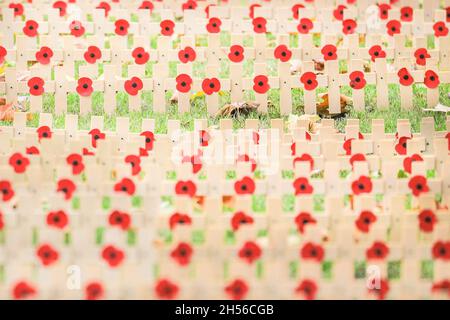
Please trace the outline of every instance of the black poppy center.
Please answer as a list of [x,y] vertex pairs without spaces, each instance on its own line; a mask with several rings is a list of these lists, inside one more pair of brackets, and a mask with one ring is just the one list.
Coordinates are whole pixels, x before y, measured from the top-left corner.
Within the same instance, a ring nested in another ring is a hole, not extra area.
[[140,53],[138,54],[137,55],[138,58],[142,58],[143,55]]
[[38,85],[34,85],[33,88],[33,89],[38,90],[39,88],[39,86]]
[[310,79],[308,79],[307,82],[307,84],[312,84],[312,80]]
[[93,139],[94,137],[94,140],[96,140],[100,139],[99,135],[94,135]]
[[131,86],[134,88],[138,87],[137,86],[137,83],[133,82]]
[[181,189],[183,190],[181,191],[187,192],[188,191],[188,187],[185,185],[184,186],[183,185]]
[[189,54],[185,53],[184,56],[187,60],[189,58]]
[[408,80],[409,78],[409,76],[408,75],[404,75],[403,78],[404,80]]
[[83,87],[85,89],[89,88],[88,87],[88,84],[84,84]]
[[210,88],[214,88],[214,84],[212,83],[210,83],[209,86]]
[[257,28],[262,28],[262,26],[263,25],[259,24],[258,23]]
[[431,223],[432,222],[432,218],[429,216],[428,216],[423,220],[427,223]]
[[416,187],[416,189],[420,190],[424,189],[423,188],[422,184],[417,184]]
[[300,190],[305,190],[306,189],[306,185],[305,184],[301,184],[300,186]]
[[244,191],[245,191],[249,188],[246,187],[248,186],[246,185],[245,184],[241,186],[241,190]]
[[327,54],[328,56],[332,56],[333,54],[330,50]]
[[244,255],[247,257],[251,257],[253,254],[252,250],[248,249],[246,251],[245,249]]
[[363,190],[364,188],[364,184],[360,183],[359,185],[358,183],[358,189]]
[[288,54],[284,51],[280,54],[284,57],[288,56],[286,55]]
[[430,80],[433,81],[435,81],[435,77],[434,76],[430,76]]
[[368,218],[366,218],[363,220],[365,224],[370,224],[370,219]]
[[259,86],[263,86],[264,85],[263,81],[259,81],[258,84]]
[[170,28],[169,27],[165,27],[165,31],[170,31]]
[[122,191],[126,192],[127,191],[127,187],[126,186],[122,186],[121,189]]
[[59,216],[54,216],[53,219],[54,222],[57,223],[61,220],[60,219]]
[[375,51],[374,54],[375,56],[379,56],[379,52],[377,51]]
[[91,53],[90,56],[91,58],[95,58],[95,54],[93,53]]
[[22,165],[23,161],[22,163],[22,159],[21,161],[20,159],[16,161],[16,163],[18,166]]
[[145,141],[146,143],[150,143],[151,141],[151,139],[150,138],[146,138]]
[[360,77],[356,77],[355,80],[356,82],[360,82],[361,81]]

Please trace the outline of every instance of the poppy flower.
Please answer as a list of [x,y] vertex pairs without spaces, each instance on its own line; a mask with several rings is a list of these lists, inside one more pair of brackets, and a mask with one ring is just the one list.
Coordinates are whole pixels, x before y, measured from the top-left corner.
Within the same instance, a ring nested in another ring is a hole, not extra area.
[[88,97],[92,95],[93,90],[92,86],[93,82],[90,78],[86,77],[82,77],[78,79],[77,84],[76,90],[79,95],[81,96]]
[[167,300],[171,300],[176,298],[179,292],[179,288],[177,285],[170,281],[166,279],[160,279],[156,284],[155,289],[155,293],[158,299]]
[[312,156],[308,154],[304,153],[299,157],[294,158],[293,163],[293,164],[295,168],[295,163],[301,161],[306,161],[310,163],[310,170],[313,170],[314,166],[314,160]]
[[260,247],[255,242],[251,241],[247,241],[238,252],[238,256],[245,261],[250,264],[257,260],[261,257],[262,251]]
[[176,77],[176,88],[179,92],[186,93],[190,91],[191,89],[192,82],[192,78],[187,74],[181,74]]
[[268,77],[264,75],[258,75],[254,77],[253,81],[254,85],[253,84],[253,89],[256,93],[263,94],[267,92],[270,88],[270,86],[268,82]]
[[246,154],[242,154],[244,155],[239,155],[236,161],[237,162],[250,162],[252,163],[251,170],[253,173],[256,170],[257,164],[255,160],[251,158]]
[[304,233],[306,225],[315,224],[317,223],[317,220],[313,218],[311,214],[307,212],[300,212],[295,218],[295,220],[294,220],[297,226],[298,231],[302,234]]
[[388,281],[385,279],[381,279],[379,283],[379,287],[374,286],[372,289],[372,287],[368,289],[368,290],[370,294],[374,294],[379,300],[384,300],[386,297],[390,289]]
[[304,194],[312,194],[313,192],[313,186],[309,184],[309,182],[307,178],[303,177],[299,177],[293,182],[293,186],[295,190],[295,195]]
[[336,60],[337,58],[337,50],[336,46],[331,44],[326,44],[321,50],[321,54],[322,52],[325,61],[332,60]]
[[380,45],[373,45],[369,50],[369,54],[371,57],[371,59],[374,63],[377,58],[384,58],[386,57],[386,53],[382,48]]
[[9,161],[9,165],[13,168],[15,173],[24,173],[29,165],[30,163],[29,159],[25,157],[20,153],[15,153],[10,156]]
[[143,88],[143,83],[141,79],[137,77],[133,77],[130,79],[125,81],[124,84],[125,91],[130,95],[134,96],[138,95],[139,91]]
[[153,150],[153,145],[155,140],[154,135],[154,133],[150,131],[145,131],[141,133],[140,136],[144,136],[145,138],[145,150],[149,151]]
[[350,84],[351,87],[356,90],[362,89],[365,87],[366,83],[366,81],[364,77],[364,73],[360,71],[354,71],[349,74]]
[[265,18],[261,17],[257,17],[252,20],[253,28],[254,32],[257,33],[266,33],[267,31],[266,26],[267,22]]
[[260,136],[258,132],[254,131],[253,133],[252,131],[252,139],[254,144],[258,145],[259,143]]
[[0,231],[1,231],[3,230],[5,225],[4,222],[3,218],[3,214],[0,210]]
[[210,95],[214,93],[219,92],[221,87],[220,81],[216,78],[210,78],[212,79],[206,78],[202,81],[202,90],[203,90],[205,94]]
[[242,62],[244,59],[244,48],[240,45],[232,45],[228,54],[228,57],[230,61],[235,62]]
[[180,62],[184,63],[191,62],[195,61],[196,57],[196,53],[194,49],[192,47],[188,46],[187,46],[183,49],[179,50],[178,55]]
[[445,8],[446,10],[446,22],[450,22],[450,6],[449,6]]
[[366,158],[364,154],[360,153],[355,153],[357,154],[352,155],[349,160],[350,163],[352,167],[352,171],[353,170],[353,166],[354,162],[365,161],[366,161]]
[[46,222],[48,226],[57,228],[58,229],[63,229],[68,225],[69,221],[67,214],[62,210],[57,210],[59,211],[55,211],[49,212],[46,218]]
[[199,130],[199,142],[200,146],[204,146],[202,147],[208,146],[210,138],[211,138],[208,132],[209,131],[203,130]]
[[85,32],[85,28],[84,27],[80,21],[75,20],[70,23],[69,27],[71,35],[76,36],[74,37],[79,37],[83,36]]
[[426,48],[420,48],[415,51],[414,55],[416,59],[416,64],[418,65],[425,66],[426,64],[426,59],[431,57]]
[[20,3],[10,3],[8,7],[14,10],[14,15],[15,17],[23,15],[24,11],[24,8],[22,4]]
[[136,47],[132,52],[132,56],[134,59],[136,64],[141,65],[146,64],[148,61],[150,57],[149,53],[145,51],[146,50],[142,47]]
[[234,184],[234,189],[236,193],[240,195],[247,194],[253,194],[255,191],[256,186],[254,180],[250,177],[246,176],[241,179],[242,180],[237,180]]
[[400,17],[401,21],[410,22],[413,20],[413,8],[409,6],[405,6],[400,9]]
[[306,90],[311,91],[317,88],[318,84],[316,74],[312,72],[309,71],[304,73],[303,74],[300,78],[300,81],[303,83],[305,91]]
[[414,79],[410,73],[407,68],[402,68],[398,71],[397,76],[398,74],[400,84],[401,84],[405,86],[409,86],[413,84],[414,83]]
[[110,267],[116,267],[120,265],[124,259],[125,255],[123,251],[119,249],[112,245],[107,245],[102,251],[101,255],[103,259],[107,262]]
[[192,0],[190,0],[186,1],[186,2],[182,4],[182,8],[183,12],[185,10],[193,10],[197,8],[197,4],[196,1]]
[[169,226],[172,231],[177,225],[191,225],[192,221],[189,215],[176,212],[177,213],[172,214],[169,219]]
[[27,147],[26,150],[26,154],[29,155],[38,155],[40,154],[39,149],[34,146],[30,146],[32,147]]
[[190,180],[183,181],[181,180],[177,182],[175,186],[175,193],[178,195],[186,195],[192,198],[196,194],[197,188],[194,182]]
[[193,252],[193,251],[192,247],[188,243],[182,242],[177,245],[175,249],[174,248],[170,254],[170,256],[181,266],[185,266],[189,264],[190,263]]
[[57,1],[55,2],[54,2],[52,7],[56,9],[59,9],[59,16],[62,17],[66,15],[67,7],[67,3],[63,1]]
[[423,161],[423,158],[418,154],[414,154],[410,157],[405,157],[403,161],[403,166],[405,171],[411,174],[412,166],[412,162],[417,161]]
[[83,171],[85,167],[83,163],[83,159],[81,155],[79,154],[73,153],[75,154],[70,154],[66,159],[67,164],[69,164],[72,168],[72,172],[74,175],[78,175],[79,174]]
[[13,299],[17,300],[21,300],[31,298],[37,294],[37,291],[34,286],[33,286],[27,282],[23,281],[21,281],[14,285],[14,286],[12,290],[12,295]]
[[51,127],[45,126],[40,126],[36,131],[38,135],[38,140],[41,141],[41,139],[50,139],[52,136],[52,132],[50,128]]
[[111,226],[116,226],[123,230],[127,230],[130,228],[131,222],[131,218],[129,214],[125,212],[122,212],[118,210],[114,210],[109,216],[108,221]]
[[391,6],[389,4],[383,3],[378,5],[379,9],[379,15],[380,19],[384,20],[388,19],[389,13],[390,8],[391,10]]
[[295,290],[296,293],[301,295],[305,300],[314,300],[316,296],[318,289],[317,285],[314,281],[307,279],[303,280],[302,280]]
[[341,21],[343,20],[344,13],[344,9],[346,9],[348,8],[344,5],[338,5],[333,11],[333,15],[336,20]]
[[247,284],[244,280],[238,279],[235,280],[225,287],[225,291],[228,296],[233,300],[240,300],[244,299],[247,294],[249,290],[249,288]]
[[401,22],[397,20],[391,20],[386,24],[387,32],[390,36],[393,36],[395,34],[400,34],[401,32]]
[[84,58],[87,63],[92,64],[96,63],[96,61],[102,57],[102,53],[100,49],[96,46],[89,46],[84,54]]
[[39,26],[37,22],[33,20],[27,20],[24,27],[23,28],[23,33],[29,37],[36,37],[38,34],[38,30]]
[[10,199],[14,197],[15,193],[10,182],[5,180],[0,180],[0,193],[4,202],[8,202]]
[[131,196],[135,194],[136,188],[135,184],[132,179],[127,178],[123,178],[121,181],[117,182],[114,186],[114,191],[118,192],[122,192],[127,194]]
[[298,20],[299,16],[299,12],[301,8],[305,8],[306,7],[302,4],[295,4],[291,7],[292,15],[293,13],[293,18],[294,20]]
[[307,34],[313,29],[314,25],[312,21],[308,18],[302,18],[297,26],[297,29],[299,33],[303,34]]
[[165,36],[171,36],[174,32],[175,23],[173,21],[169,20],[164,20],[160,22],[161,34]]
[[154,8],[154,6],[152,2],[150,1],[145,0],[143,1],[142,2],[138,8],[139,9],[147,9],[152,11]]
[[249,6],[249,17],[252,19],[254,19],[254,12],[255,8],[260,7],[262,6],[259,4],[253,4]]
[[428,88],[433,89],[437,88],[439,86],[440,82],[439,77],[435,72],[431,70],[427,70],[425,73],[424,83]]
[[432,292],[437,292],[446,293],[450,298],[450,280],[443,280],[433,284],[432,288]]
[[57,186],[57,192],[61,192],[64,194],[65,200],[68,200],[72,198],[72,196],[76,189],[76,186],[71,180],[67,179],[62,179],[58,181]]
[[428,209],[424,209],[426,210],[422,210],[418,216],[419,222],[419,226],[421,231],[428,233],[432,232],[434,230],[434,226],[437,222],[437,218],[435,214],[432,210]]
[[7,51],[4,47],[0,45],[0,64],[3,64],[5,60],[5,56],[7,55]]
[[131,166],[132,175],[134,176],[140,173],[141,169],[140,163],[141,163],[140,157],[135,155],[129,155],[125,157],[125,163],[130,164]]
[[43,94],[45,90],[44,89],[44,85],[45,83],[43,79],[39,77],[33,77],[28,80],[27,84],[29,88],[29,93],[34,96],[39,96]]
[[104,140],[105,138],[105,134],[100,131],[99,129],[95,128],[96,129],[92,129],[89,133],[90,136],[91,134],[91,141],[92,147],[97,148],[97,144],[98,140]]
[[206,26],[207,31],[210,33],[220,33],[221,30],[220,27],[222,23],[220,19],[218,18],[212,17],[214,18],[210,18],[207,25]]
[[360,176],[357,180],[353,181],[351,186],[354,195],[358,195],[364,193],[369,193],[371,192],[373,187],[372,182],[370,178],[366,176]]
[[36,52],[35,57],[37,61],[43,65],[46,65],[50,63],[50,59],[53,57],[53,52],[50,47],[45,46],[40,49],[40,50]]
[[380,241],[375,241],[372,245],[371,247],[366,250],[366,256],[367,260],[382,260],[386,258],[390,251],[388,246],[384,243]]
[[356,28],[357,28],[357,23],[355,20],[351,19],[347,19],[342,22],[342,30],[344,34],[349,35],[347,34],[352,34],[354,33]]
[[104,294],[104,289],[102,284],[98,282],[90,282],[85,288],[85,299],[88,300],[98,300],[103,298]]
[[408,186],[411,190],[414,196],[418,196],[422,193],[427,192],[430,190],[428,185],[427,184],[427,180],[424,176],[420,176],[419,175],[412,177],[409,181]]
[[450,260],[450,242],[437,241],[433,246],[432,249],[432,255],[434,259],[442,259],[442,260],[446,261]]
[[115,32],[117,35],[124,36],[128,34],[128,29],[130,25],[128,21],[124,19],[119,19],[114,22],[115,27]]
[[51,245],[47,244],[42,244],[44,245],[39,246],[36,251],[37,256],[40,260],[43,265],[46,266],[52,265],[53,263],[57,262],[59,258],[59,254]]
[[355,222],[355,224],[358,230],[364,233],[368,233],[370,230],[371,225],[377,221],[377,217],[374,215],[372,211],[364,210],[363,212],[362,210],[358,218]]
[[289,50],[286,45],[279,45],[275,48],[274,52],[274,56],[277,60],[278,59],[283,62],[286,62],[290,60],[292,55],[292,51]]
[[398,139],[398,142],[395,147],[396,152],[400,155],[406,155],[407,151],[407,140],[409,140],[412,138],[404,136]]
[[447,36],[449,32],[449,29],[446,27],[445,22],[441,21],[437,21],[433,26],[434,33],[435,37],[440,37]]
[[313,260],[317,262],[322,262],[324,258],[324,251],[323,247],[319,244],[315,244],[311,242],[307,242],[309,243],[304,244],[300,252],[300,255],[302,259],[309,260]]
[[241,211],[239,211],[235,213],[231,219],[231,226],[233,230],[233,231],[237,231],[243,225],[249,224],[253,224],[254,220],[251,216],[247,215],[243,212]]
[[111,11],[111,7],[107,2],[101,1],[103,2],[100,2],[98,6],[95,8],[100,9],[104,9],[105,15],[105,17],[107,17],[109,13],[110,9]]
[[194,155],[190,156],[184,156],[182,159],[182,163],[191,163],[192,165],[192,170],[193,174],[195,174],[199,172],[201,170],[202,166],[201,158],[197,155]]

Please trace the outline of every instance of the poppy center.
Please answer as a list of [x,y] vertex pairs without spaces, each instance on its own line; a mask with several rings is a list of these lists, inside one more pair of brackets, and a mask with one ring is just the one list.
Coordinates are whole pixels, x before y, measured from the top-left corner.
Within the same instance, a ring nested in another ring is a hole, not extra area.
[[7,189],[2,189],[1,192],[2,190],[3,195],[7,195],[9,192],[9,190]]
[[117,223],[121,223],[122,222],[122,218],[119,214],[119,216],[117,216],[115,220],[116,220]]
[[30,25],[29,28],[29,30],[33,30],[34,28],[34,27]]
[[312,84],[312,80],[308,79],[307,82],[307,84]]
[[186,85],[187,84],[183,81],[182,83],[181,81],[181,86],[185,87]]
[[312,249],[310,253],[312,254],[310,255],[314,257],[318,254],[317,253],[316,249]]
[[49,137],[48,136],[48,132],[43,132],[42,136],[45,138]]
[[132,83],[132,87],[135,88],[137,87],[137,83]]
[[67,188],[63,188],[60,190],[64,193],[68,193],[68,189]]
[[33,88],[33,89],[38,90],[39,88],[39,86],[38,85],[34,85]]
[[443,31],[443,27],[439,26],[441,27],[438,27],[439,32],[440,31]]
[[419,55],[420,60],[421,59],[424,59],[425,58],[424,54],[423,54]]
[[435,77],[433,76],[431,76],[430,79],[431,81],[435,81]]
[[214,84],[212,83],[210,83],[209,86],[210,88],[214,88]]
[[93,53],[91,53],[90,56],[91,58],[95,58],[95,54]]
[[145,141],[146,143],[150,143],[151,141],[151,139],[150,138],[146,138]]
[[165,27],[165,31],[170,31],[170,28],[169,27]]
[[409,17],[409,13],[404,13],[404,17]]
[[20,159],[16,161],[16,163],[18,166],[22,165],[23,161],[22,163],[22,159],[21,161]]
[[416,189],[420,190],[424,189],[423,188],[422,184],[417,184],[416,187]]
[[375,51],[374,54],[375,56],[379,56],[379,52],[377,51]]
[[406,80],[410,79],[409,78],[409,76],[408,75],[404,75],[403,79]]
[[375,248],[375,253],[377,256],[381,256],[382,254],[382,250],[378,248],[376,250]]
[[94,140],[98,140],[100,138],[99,135],[94,135],[93,139],[94,137]]
[[429,216],[428,216],[423,220],[427,223],[431,223],[432,222],[432,218]]
[[183,257],[187,255],[187,253],[185,249],[184,248],[180,248],[182,249],[179,249],[179,255]]
[[364,189],[364,185],[361,183],[359,184],[358,185],[358,189],[363,190]]
[[302,184],[301,183],[300,188],[301,190],[305,190],[306,189],[306,185]]
[[187,60],[189,58],[189,54],[185,53],[184,56]]
[[218,25],[215,23],[213,23],[212,26],[215,27]]
[[241,190],[246,191],[247,189],[247,184],[246,186],[245,184],[241,186]]
[[287,54],[284,50],[281,54],[284,58]]
[[47,58],[48,56],[47,52],[46,54],[45,52],[43,55],[44,58]]
[[370,224],[370,219],[368,218],[366,218],[363,220],[365,224]]
[[248,249],[246,251],[245,249],[244,255],[247,257],[251,257],[252,255],[252,250]]
[[263,86],[265,84],[261,81],[259,81],[258,84],[259,86]]
[[88,84],[84,84],[83,87],[85,89],[89,88],[88,87]]
[[139,53],[137,56],[138,58],[142,58],[142,54]]
[[330,56],[334,55],[333,54],[330,50],[327,55]]
[[257,28],[262,28],[262,26],[263,25],[259,24],[258,23]]
[[303,29],[307,29],[307,27],[305,24],[303,25],[302,26]]
[[239,51],[235,51],[234,55],[235,53],[235,56],[239,56],[240,54],[240,52]]
[[188,191],[188,187],[184,185],[184,187],[183,185],[181,189],[183,190],[181,191],[187,192]]
[[53,221],[56,223],[58,223],[60,220],[59,216],[54,216]]
[[126,186],[122,186],[121,189],[122,191],[126,192],[127,191],[127,187]]
[[362,80],[358,77],[356,78],[355,79],[356,82],[360,82]]

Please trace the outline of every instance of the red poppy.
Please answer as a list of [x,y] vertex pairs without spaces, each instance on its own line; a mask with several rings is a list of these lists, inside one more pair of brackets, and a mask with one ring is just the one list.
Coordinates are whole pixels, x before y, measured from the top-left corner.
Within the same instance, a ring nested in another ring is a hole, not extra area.
[[130,95],[134,96],[138,95],[139,91],[143,88],[143,83],[141,79],[137,77],[133,77],[130,79],[125,81],[124,84],[125,91]]
[[130,164],[131,166],[132,175],[134,176],[140,173],[141,169],[140,163],[141,163],[140,157],[135,155],[129,155],[125,157],[125,163]]
[[450,6],[449,6],[445,8],[446,10],[446,22],[450,22]]
[[31,298],[37,294],[37,291],[34,286],[33,286],[27,282],[23,281],[21,281],[14,285],[14,286],[12,290],[12,295],[13,299],[18,300],[26,299]]
[[4,225],[3,214],[0,210],[0,231],[4,229],[5,223]]
[[154,8],[154,6],[152,2],[150,1],[144,0],[138,8],[139,9],[147,9],[152,11]]
[[27,84],[29,88],[29,93],[34,96],[39,96],[43,94],[45,90],[44,89],[44,85],[45,83],[43,79],[39,77],[33,77],[28,80]]
[[388,19],[389,13],[390,8],[391,10],[391,6],[389,4],[383,3],[378,5],[379,7],[379,15],[380,19],[384,20]]
[[360,214],[358,218],[355,222],[355,224],[358,230],[364,233],[368,233],[370,230],[371,225],[377,221],[377,217],[374,215],[372,211],[365,210],[360,213]]
[[107,262],[110,267],[116,267],[120,265],[125,257],[125,256],[124,252],[120,249],[119,249],[112,245],[107,245],[109,246],[104,247],[101,254],[102,258]]
[[445,261],[446,261],[450,260],[450,243],[449,241],[445,242],[441,241],[436,241],[432,248],[432,255],[434,259],[441,259]]
[[182,8],[183,12],[185,10],[195,10],[193,9],[197,8],[197,4],[196,1],[192,0],[187,0],[186,2],[182,4]]
[[409,6],[405,6],[400,9],[400,17],[401,21],[410,22],[413,20],[413,8]]
[[51,245],[47,244],[43,244],[37,248],[36,253],[41,262],[44,266],[48,266],[58,261],[59,257],[59,254]]
[[[379,287],[373,286],[375,287],[371,288],[368,289],[369,293],[373,294],[380,300],[384,300],[386,297],[390,289],[388,281],[384,279],[381,279],[379,285]],[[374,281],[376,281],[375,278]]]
[[7,51],[4,47],[0,45],[0,64],[3,64],[5,60],[5,56],[7,55]]
[[192,221],[189,215],[176,212],[177,213],[172,214],[169,219],[169,225],[171,230],[172,230],[178,225],[191,225]]
[[305,279],[306,280],[302,280],[295,290],[296,293],[301,295],[305,300],[315,300],[318,289],[317,285],[313,280]]
[[14,15],[15,17],[23,15],[24,11],[24,8],[22,4],[20,3],[10,3],[8,7],[14,10]]
[[254,77],[253,82],[254,82],[253,89],[256,93],[263,94],[267,92],[270,88],[270,86],[268,82],[268,77],[264,75],[258,75]]
[[67,179],[62,179],[58,181],[57,186],[57,192],[61,192],[63,193],[66,200],[68,200],[72,198],[72,196],[76,189],[76,186],[71,180]]
[[46,218],[46,222],[48,226],[57,228],[58,229],[63,229],[68,225],[69,221],[69,219],[66,213],[62,210],[57,210],[59,211],[55,211],[49,212]]
[[419,222],[419,226],[421,231],[428,233],[432,232],[434,230],[434,226],[437,222],[437,218],[435,214],[432,210],[428,209],[424,209],[426,210],[422,210],[418,216]]
[[196,57],[196,53],[194,49],[192,47],[188,46],[187,46],[183,49],[179,50],[178,55],[180,62],[184,63],[191,62],[195,61]]
[[308,71],[308,72],[303,73],[303,74],[300,79],[301,82],[303,83],[305,91],[306,90],[311,91],[317,88],[318,84],[316,74]]
[[249,6],[249,17],[252,19],[254,19],[254,9],[257,7],[261,7],[261,5],[259,4],[253,4]]
[[322,52],[325,61],[332,60],[336,60],[337,58],[337,50],[336,46],[331,44],[326,44],[321,50],[321,54]]
[[247,215],[243,212],[241,211],[239,211],[235,213],[231,219],[231,226],[233,230],[234,231],[236,231],[242,226],[240,225],[253,224],[254,220],[251,216]]
[[364,154],[360,153],[355,153],[357,154],[352,155],[349,160],[349,161],[351,165],[353,170],[353,166],[354,162],[365,161],[366,161],[366,158]]
[[298,20],[299,16],[299,12],[301,8],[305,8],[306,7],[302,4],[296,4],[292,6],[291,9],[293,16],[294,20]]
[[407,68],[402,68],[398,71],[397,76],[398,74],[400,84],[401,84],[405,86],[409,86],[413,84],[414,83],[414,79],[410,73]]
[[123,178],[121,181],[117,182],[114,186],[114,191],[118,192],[122,192],[131,196],[135,194],[136,188],[135,184],[132,179],[127,178]]
[[69,27],[71,35],[76,36],[74,37],[79,37],[83,36],[85,32],[85,28],[84,27],[80,21],[75,20],[70,23]]
[[308,18],[302,18],[297,26],[297,29],[299,33],[303,34],[307,34],[313,29],[314,25],[312,21]]
[[325,253],[323,248],[320,244],[316,244],[311,242],[307,242],[309,243],[304,244],[300,252],[300,255],[302,259],[309,260],[313,260],[317,262],[322,262],[324,258]]
[[396,152],[400,155],[406,155],[407,151],[407,140],[409,140],[412,138],[403,136],[398,139],[398,142],[395,147]]
[[426,48],[420,48],[415,51],[414,55],[416,59],[416,64],[418,65],[425,66],[426,64],[426,59],[431,57]]
[[177,245],[177,246],[170,254],[170,255],[179,265],[184,266],[188,265],[190,263],[193,252],[192,246],[187,243],[183,242],[182,242]]
[[15,153],[9,157],[9,165],[13,168],[15,173],[24,173],[29,165],[30,163],[29,159],[21,155],[23,154],[20,153]]
[[316,219],[314,219],[310,213],[306,212],[300,212],[295,218],[295,222],[297,226],[298,231],[302,234],[304,233],[306,225],[315,224],[317,223]]
[[209,131],[203,130],[199,130],[199,142],[200,146],[204,146],[202,147],[208,146],[210,138],[211,138],[208,132]]
[[141,133],[140,136],[144,136],[145,138],[145,150],[149,151],[153,150],[153,145],[155,140],[154,135],[154,133],[149,131],[145,131]]
[[129,214],[118,210],[114,210],[109,216],[108,221],[111,226],[116,226],[123,230],[127,230],[130,228],[131,222],[131,218]]
[[246,176],[241,179],[242,180],[237,180],[234,184],[234,189],[236,193],[240,195],[247,194],[253,194],[255,191],[256,186],[254,180],[250,177]]
[[437,21],[433,26],[434,33],[435,37],[443,37],[448,35],[449,31],[450,30],[446,27],[445,22],[441,21]]
[[395,34],[400,34],[401,32],[401,22],[397,20],[391,20],[386,24],[387,32],[390,36],[393,36]]
[[222,23],[220,19],[215,17],[211,18],[210,18],[207,25],[206,26],[207,31],[210,33],[220,33],[221,30],[220,27]]
[[24,27],[23,28],[23,33],[29,37],[36,37],[38,34],[38,30],[39,26],[37,22],[33,20],[27,20]]
[[380,45],[374,45],[369,49],[369,53],[373,62],[378,58],[384,58],[386,57],[386,53],[382,48]]
[[371,180],[370,177],[366,176],[360,176],[357,180],[353,181],[351,186],[354,195],[358,195],[364,193],[369,193],[372,191],[373,185]]
[[83,171],[85,167],[83,163],[83,159],[81,155],[79,154],[73,153],[75,154],[70,154],[66,159],[67,164],[69,164],[72,168],[72,172],[74,175],[78,175],[79,174]]
[[104,294],[104,289],[102,284],[98,282],[90,282],[85,288],[85,299],[88,300],[98,300],[103,298]]
[[430,190],[428,185],[427,184],[427,179],[423,176],[413,176],[409,181],[408,186],[411,190],[414,196],[418,196],[422,193],[427,192]]
[[299,177],[293,182],[293,186],[295,190],[295,195],[304,194],[312,194],[314,189],[312,185],[310,185],[308,179],[304,177]]
[[171,300],[176,298],[179,292],[179,288],[177,285],[170,281],[166,279],[160,279],[156,284],[155,289],[155,293],[158,299],[167,300]]
[[[418,154],[414,154],[410,157],[405,157],[405,159],[403,161],[403,166],[405,171],[411,174],[412,164],[412,162],[417,161],[423,161],[423,158]],[[406,150],[406,147],[405,148]]]
[[195,196],[197,189],[196,185],[193,181],[189,180],[183,181],[181,180],[177,182],[175,186],[175,193],[178,195],[186,195],[192,198],[194,196]]
[[351,87],[356,90],[362,89],[365,87],[366,83],[366,81],[364,77],[364,73],[360,71],[354,71],[349,74],[350,84]]
[[244,60],[244,49],[242,46],[238,45],[233,45],[232,47],[231,45],[228,55],[229,60],[233,62],[240,62]]
[[102,57],[102,53],[100,49],[96,46],[89,46],[87,50],[84,54],[84,58],[87,63],[92,64],[96,63],[96,61]]
[[212,79],[206,78],[202,81],[202,90],[203,90],[205,94],[210,95],[214,93],[219,92],[221,87],[220,81],[216,78],[210,78]]
[[171,36],[174,32],[175,23],[173,21],[169,20],[164,20],[160,22],[161,34],[165,36]]
[[238,279],[235,280],[225,287],[225,291],[228,296],[233,300],[240,300],[244,299],[247,294],[249,290],[249,288],[247,284],[244,280]]
[[134,59],[136,64],[141,65],[146,64],[148,61],[150,57],[149,53],[145,51],[146,50],[142,47],[136,47],[132,52],[132,56]]
[[51,59],[53,56],[53,52],[50,47],[45,46],[40,49],[40,50],[36,52],[35,57],[37,61],[43,65],[45,65],[49,64]]
[[278,59],[283,62],[285,62],[289,61],[292,55],[292,51],[289,50],[286,45],[279,45],[275,48],[274,52],[274,55],[276,59]]
[[259,143],[260,136],[258,132],[254,131],[253,133],[252,131],[252,137],[253,143],[258,145]]
[[57,1],[53,3],[53,8],[58,9],[59,9],[59,16],[62,17],[66,15],[67,5],[67,3],[63,1]]
[[238,256],[245,261],[250,264],[257,260],[261,257],[262,251],[260,247],[255,242],[251,241],[247,241],[238,252]]
[[437,292],[446,293],[450,298],[450,280],[443,280],[433,284],[432,288],[432,292]]
[[192,78],[189,75],[185,74],[181,74],[176,77],[176,84],[177,82],[176,88],[179,92],[186,93],[190,91],[191,89],[192,82]]
[[355,20],[351,19],[347,19],[342,22],[342,29],[343,33],[347,35],[348,34],[352,34],[354,33],[356,28],[357,28],[357,23]]
[[82,77],[78,79],[77,84],[78,84],[76,88],[77,93],[81,96],[88,97],[92,95],[93,90],[92,86],[93,82],[90,78],[86,77]]
[[439,86],[440,82],[439,77],[435,72],[431,70],[427,70],[425,73],[424,83],[428,88],[433,89],[437,88]]
[[41,139],[50,139],[52,136],[52,132],[50,128],[51,127],[45,126],[40,126],[36,131],[38,135],[38,140],[41,141]]
[[128,29],[130,25],[128,21],[124,19],[119,19],[115,21],[115,32],[117,35],[124,36],[128,34]]
[[4,202],[8,202],[10,199],[14,197],[15,193],[10,182],[5,180],[0,180],[0,194],[2,195],[2,199]]
[[255,160],[251,158],[246,154],[242,155],[239,155],[236,161],[239,162],[251,162],[252,164],[251,169],[253,173],[256,170],[257,164]]
[[29,155],[38,155],[40,154],[39,149],[34,146],[30,146],[32,147],[27,147],[26,150],[26,154]]
[[191,155],[193,156],[184,156],[182,159],[182,163],[191,163],[192,165],[192,170],[193,174],[194,174],[198,173],[201,169],[202,168],[202,164],[200,156],[196,155]]
[[343,20],[344,13],[344,9],[346,9],[348,8],[344,5],[339,5],[334,9],[333,14],[333,15],[336,20],[341,21]]
[[107,17],[109,13],[110,9],[111,11],[111,6],[106,2],[103,1],[95,8],[100,9],[104,9],[105,15],[105,17]]
[[265,18],[261,17],[257,17],[252,20],[253,28],[254,32],[257,33],[266,33],[267,31],[266,26],[267,22]]
[[103,133],[98,129],[93,129],[88,133],[91,135],[91,139],[92,147],[97,148],[97,141],[100,140],[104,140],[105,138],[105,134]]
[[294,158],[293,163],[293,164],[295,168],[295,163],[301,161],[299,162],[306,161],[310,163],[310,170],[313,170],[314,166],[314,160],[312,156],[308,154],[304,153],[299,157]]
[[367,260],[382,260],[386,258],[390,251],[388,246],[384,243],[380,241],[375,241],[372,245],[371,247],[366,250],[366,256]]

